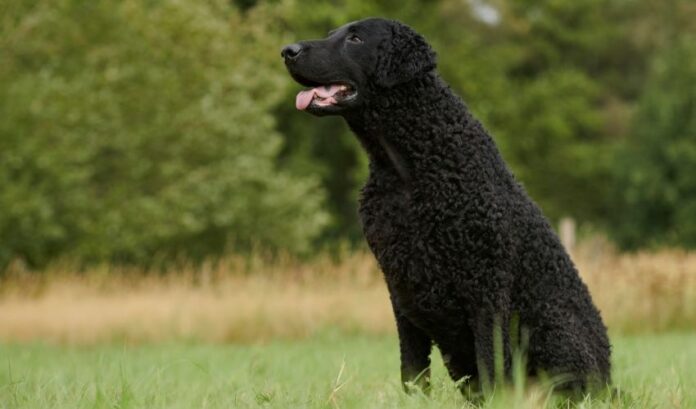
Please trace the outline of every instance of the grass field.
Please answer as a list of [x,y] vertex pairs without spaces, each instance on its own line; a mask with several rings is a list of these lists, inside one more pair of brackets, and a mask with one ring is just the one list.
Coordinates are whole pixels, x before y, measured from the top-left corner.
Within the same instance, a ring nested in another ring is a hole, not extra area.
[[[52,346],[44,344],[7,344],[0,346],[0,408],[284,408],[473,408],[531,408],[552,407],[546,401],[547,393],[539,387],[532,387],[517,395],[514,390],[498,391],[477,406],[467,402],[446,377],[438,354],[434,352],[434,385],[431,397],[403,394],[399,383],[397,340],[391,336],[365,336],[326,332],[315,337],[299,341],[277,341],[256,345],[217,345],[197,343],[171,343],[129,346],[112,344],[88,347]],[[639,335],[614,339],[614,378],[619,397],[580,401],[575,406],[583,408],[696,408],[696,334]]]
[[564,407],[595,408],[696,408],[696,253],[668,250],[622,255],[600,244],[585,243],[574,252],[576,262],[610,330],[614,347],[614,379],[618,394],[567,404],[548,401],[549,391],[537,383],[497,389],[482,402],[474,404],[465,400],[445,374],[438,353],[434,354],[434,382],[431,397],[403,394],[399,380],[398,343],[387,291],[373,257],[365,252],[350,253],[337,259],[327,256],[308,261],[251,256],[229,258],[196,266],[180,266],[166,273],[107,265],[82,269],[69,263],[53,265],[41,272],[27,272],[20,262],[0,277],[0,409],[29,408],[333,408],[490,408],[494,409]]

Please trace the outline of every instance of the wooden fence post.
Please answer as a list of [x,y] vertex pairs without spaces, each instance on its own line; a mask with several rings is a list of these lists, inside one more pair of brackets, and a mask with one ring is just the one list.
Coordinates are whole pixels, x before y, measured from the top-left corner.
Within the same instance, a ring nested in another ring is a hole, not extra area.
[[569,253],[573,253],[576,243],[576,224],[574,219],[570,217],[564,217],[560,220],[559,227],[559,236],[562,243],[566,249]]

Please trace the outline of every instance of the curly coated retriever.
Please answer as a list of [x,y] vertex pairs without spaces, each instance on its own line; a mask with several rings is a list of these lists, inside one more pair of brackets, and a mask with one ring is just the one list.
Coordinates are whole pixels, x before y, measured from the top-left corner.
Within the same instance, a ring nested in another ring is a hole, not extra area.
[[526,339],[527,368],[530,375],[543,374],[564,379],[562,386],[577,392],[610,382],[610,346],[605,325],[572,261],[538,207],[515,180],[486,130],[472,115],[462,101],[436,73],[436,55],[423,37],[401,22],[372,18],[351,23],[330,32],[326,39],[303,41],[284,47],[281,53],[294,80],[309,88],[297,94],[296,108],[317,115],[342,115],[369,155],[369,178],[361,193],[360,214],[366,238],[381,267],[391,296],[400,342],[402,380],[428,386],[431,345],[439,347],[452,379],[474,379],[474,386],[494,381],[496,364],[509,377],[513,354],[520,339]]

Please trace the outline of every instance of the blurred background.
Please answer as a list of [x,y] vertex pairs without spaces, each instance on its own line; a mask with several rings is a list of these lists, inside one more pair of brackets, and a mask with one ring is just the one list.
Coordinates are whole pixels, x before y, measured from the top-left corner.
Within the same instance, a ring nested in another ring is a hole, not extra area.
[[4,0],[0,6],[0,341],[43,340],[72,343],[123,340],[134,342],[184,338],[218,342],[254,341],[280,337],[306,337],[328,328],[369,333],[394,333],[394,323],[381,275],[363,241],[356,209],[359,189],[366,177],[367,159],[341,118],[314,118],[294,110],[294,96],[299,88],[286,73],[279,54],[280,46],[301,39],[325,37],[328,30],[370,15],[401,19],[424,35],[438,52],[440,73],[491,132],[513,172],[555,225],[565,225],[563,236],[613,333],[694,328],[696,321],[696,185],[696,3],[689,0],[421,0],[375,1],[260,0],[46,1]]

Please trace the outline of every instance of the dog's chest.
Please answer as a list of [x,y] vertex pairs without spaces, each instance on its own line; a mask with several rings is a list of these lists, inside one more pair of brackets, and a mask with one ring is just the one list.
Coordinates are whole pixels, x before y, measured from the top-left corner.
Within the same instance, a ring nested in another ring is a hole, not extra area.
[[365,238],[388,279],[392,276],[402,275],[417,268],[414,264],[421,264],[429,257],[427,253],[433,250],[432,246],[437,246],[437,240],[428,240],[428,246],[424,245],[425,239],[424,234],[437,214],[434,197],[423,198],[423,194],[410,187],[407,183],[393,172],[385,174],[371,174],[367,184],[362,189],[359,211]]
[[366,240],[386,274],[395,269],[405,268],[400,263],[405,262],[410,251],[411,235],[413,228],[413,223],[411,219],[410,202],[411,198],[408,190],[399,186],[377,186],[368,183],[363,190],[363,194],[360,207],[360,215]]
[[417,233],[422,226],[417,219],[422,216],[414,212],[415,205],[409,191],[396,189],[371,191],[367,186],[364,190],[360,209],[365,237],[382,269],[390,291],[404,313],[424,327],[429,327],[429,321],[441,319],[441,315],[458,313],[460,308],[458,297],[449,278],[454,275],[432,268],[443,260],[436,260],[429,250],[421,246],[422,240]]

